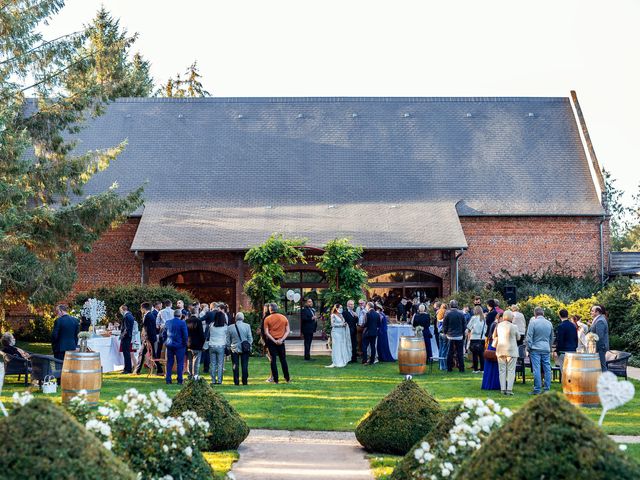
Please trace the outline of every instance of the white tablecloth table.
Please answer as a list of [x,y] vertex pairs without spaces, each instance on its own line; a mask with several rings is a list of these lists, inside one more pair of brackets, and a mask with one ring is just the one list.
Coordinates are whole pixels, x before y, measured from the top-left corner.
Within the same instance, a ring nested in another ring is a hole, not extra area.
[[124,369],[124,359],[123,355],[120,351],[120,341],[115,335],[110,337],[96,337],[88,339],[87,344],[92,351],[100,353],[100,359],[103,373]]
[[401,336],[414,336],[415,332],[414,328],[410,325],[402,324],[388,324],[387,329],[389,348],[392,356],[394,360],[397,360],[399,343]]

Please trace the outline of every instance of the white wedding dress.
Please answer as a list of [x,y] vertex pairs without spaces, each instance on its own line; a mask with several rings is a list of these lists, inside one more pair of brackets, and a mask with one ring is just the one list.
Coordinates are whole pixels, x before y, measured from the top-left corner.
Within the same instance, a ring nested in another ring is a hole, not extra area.
[[341,315],[331,314],[331,324],[332,328],[331,332],[332,348],[332,365],[329,366],[339,368],[344,367],[351,361],[352,353],[351,340],[350,331],[345,321]]

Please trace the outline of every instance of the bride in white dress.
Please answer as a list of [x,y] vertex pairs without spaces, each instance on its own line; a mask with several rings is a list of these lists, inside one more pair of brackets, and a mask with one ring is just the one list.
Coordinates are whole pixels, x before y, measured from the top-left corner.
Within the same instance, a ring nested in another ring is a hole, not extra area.
[[343,310],[341,305],[337,304],[332,308],[331,314],[331,318],[332,364],[326,368],[339,368],[344,367],[348,364],[352,357],[351,337],[349,328],[342,314]]

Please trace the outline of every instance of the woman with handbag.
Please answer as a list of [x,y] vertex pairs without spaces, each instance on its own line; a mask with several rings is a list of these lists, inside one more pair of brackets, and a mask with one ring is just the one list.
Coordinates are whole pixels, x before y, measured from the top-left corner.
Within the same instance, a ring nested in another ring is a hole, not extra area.
[[496,348],[492,341],[495,329],[500,321],[502,321],[502,314],[498,314],[496,317],[496,321],[492,322],[486,340],[484,354],[484,370],[482,384],[482,390],[500,390],[500,383],[498,366],[497,361]]
[[208,343],[210,358],[210,373],[212,380],[212,384],[222,384],[223,380],[224,363],[226,352],[228,326],[226,324],[226,317],[222,311],[218,310],[215,314],[213,322],[209,326],[208,332],[205,343]]
[[235,386],[239,385],[239,368],[241,365],[242,371],[242,385],[248,385],[248,367],[249,357],[251,353],[253,342],[253,337],[250,326],[244,322],[244,313],[238,312],[235,317],[235,322],[227,328],[227,347],[231,350],[232,367],[234,382]]
[[512,391],[515,378],[515,372],[516,364],[519,353],[517,342],[520,337],[517,326],[513,324],[514,315],[512,311],[508,310],[502,314],[502,320],[494,330],[493,337],[496,344],[496,352],[498,364],[500,387],[503,395],[513,395]]

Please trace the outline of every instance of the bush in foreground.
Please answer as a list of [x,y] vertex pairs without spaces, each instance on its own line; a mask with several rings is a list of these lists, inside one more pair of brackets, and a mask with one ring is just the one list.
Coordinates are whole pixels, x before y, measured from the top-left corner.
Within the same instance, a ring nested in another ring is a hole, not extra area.
[[426,442],[432,445],[436,445],[448,438],[449,432],[455,423],[455,420],[462,411],[460,404],[446,411],[440,418],[438,422],[430,432],[416,443],[411,449],[396,465],[388,480],[410,480],[414,478],[412,473],[418,468],[419,463],[415,456],[414,452],[421,446],[421,443]]
[[554,392],[538,396],[526,404],[501,428],[495,431],[463,466],[457,478],[499,478],[507,480],[552,479],[580,479],[599,480],[640,478],[640,465],[625,455],[613,441],[595,424],[559,394]]
[[46,399],[40,398],[15,408],[9,417],[0,419],[0,477],[10,479],[23,479],[28,478],[42,480],[67,479],[71,478],[84,479],[136,479],[129,467],[102,445],[99,440],[60,407]]
[[355,435],[360,444],[368,451],[403,455],[407,453],[415,443],[431,431],[437,423],[442,413],[441,407],[433,397],[412,380],[404,380],[362,419],[356,428]]
[[209,434],[207,438],[208,446],[205,450],[212,451],[217,451],[237,449],[248,435],[250,430],[247,424],[232,406],[228,403],[224,397],[213,390],[206,380],[199,378],[187,382],[173,400],[170,414],[176,416],[187,410],[195,411],[198,415],[209,423]]

